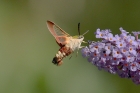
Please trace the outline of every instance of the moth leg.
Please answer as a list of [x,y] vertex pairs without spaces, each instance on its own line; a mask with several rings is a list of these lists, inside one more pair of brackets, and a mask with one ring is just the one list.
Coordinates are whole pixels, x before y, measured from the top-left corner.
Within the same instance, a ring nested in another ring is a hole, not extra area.
[[[79,48],[82,48],[86,46],[80,46]],[[80,49],[78,49],[78,50],[79,50]]]
[[72,54],[69,59],[69,61],[72,57]]
[[78,52],[80,48],[84,47],[85,46],[80,46],[77,50],[76,54],[76,58],[78,56]]
[[76,55],[77,58],[78,54],[79,49],[78,49]]
[[77,50],[76,57],[77,57],[79,49],[84,47],[86,46],[80,46]]
[[[69,59],[69,61],[72,57],[72,54]],[[74,53],[73,51],[72,53]]]
[[83,43],[87,43],[88,42],[82,41]]

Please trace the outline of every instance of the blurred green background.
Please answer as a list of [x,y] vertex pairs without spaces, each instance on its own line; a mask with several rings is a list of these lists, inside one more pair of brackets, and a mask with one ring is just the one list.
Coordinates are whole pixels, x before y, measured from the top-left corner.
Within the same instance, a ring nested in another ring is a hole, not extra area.
[[97,28],[106,29],[108,28],[112,30],[114,34],[120,33],[119,27],[122,27],[128,31],[136,31],[140,30],[140,0],[102,0],[39,0],[0,0],[0,93],[140,93],[140,86],[134,84],[131,80],[127,79],[122,79],[116,75],[109,74],[108,72],[103,71],[99,71],[96,67],[89,63],[81,56],[80,51],[77,58],[75,53],[69,61],[69,57],[65,58],[63,65],[58,67],[51,63],[52,59],[59,48],[55,41],[53,37],[48,30],[46,24],[46,20],[50,20],[54,22],[71,35],[75,35],[78,34],[77,29],[77,25],[79,21],[81,24],[81,34],[88,30],[91,31],[85,35],[85,40],[97,40],[93,34]]

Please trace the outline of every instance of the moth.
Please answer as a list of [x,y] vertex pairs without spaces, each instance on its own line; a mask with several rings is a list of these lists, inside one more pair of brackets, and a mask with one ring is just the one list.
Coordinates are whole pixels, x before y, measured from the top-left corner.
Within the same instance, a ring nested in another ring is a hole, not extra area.
[[52,62],[53,63],[56,65],[61,65],[62,63],[63,58],[70,55],[72,53],[73,53],[76,49],[78,54],[78,50],[84,46],[81,46],[82,41],[84,44],[85,43],[87,42],[83,41],[84,37],[84,35],[89,31],[87,31],[82,35],[80,35],[80,27],[79,29],[80,23],[78,25],[78,29],[79,35],[75,36],[72,36],[67,33],[57,25],[54,23],[50,21],[47,21],[46,23],[48,28],[50,32],[54,37],[57,43],[60,47],[60,48],[53,59]]

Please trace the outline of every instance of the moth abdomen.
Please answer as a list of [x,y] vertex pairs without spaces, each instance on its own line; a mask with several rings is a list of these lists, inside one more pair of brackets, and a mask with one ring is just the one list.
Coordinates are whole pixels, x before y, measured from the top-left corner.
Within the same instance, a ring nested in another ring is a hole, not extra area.
[[62,59],[58,58],[59,57],[54,57],[52,61],[52,63],[54,63],[56,65],[61,65],[62,63]]
[[61,65],[62,63],[62,59],[67,56],[68,56],[73,52],[72,49],[69,48],[69,47],[63,46],[65,47],[61,47],[58,52],[53,59],[52,62],[53,63],[56,65]]

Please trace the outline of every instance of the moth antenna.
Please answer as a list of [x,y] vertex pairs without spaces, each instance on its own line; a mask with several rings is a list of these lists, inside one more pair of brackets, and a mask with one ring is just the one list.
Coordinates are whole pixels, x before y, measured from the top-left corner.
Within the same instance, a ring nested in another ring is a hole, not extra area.
[[87,30],[83,35],[83,36],[89,32],[89,30]]
[[80,37],[80,23],[78,23],[78,31]]

